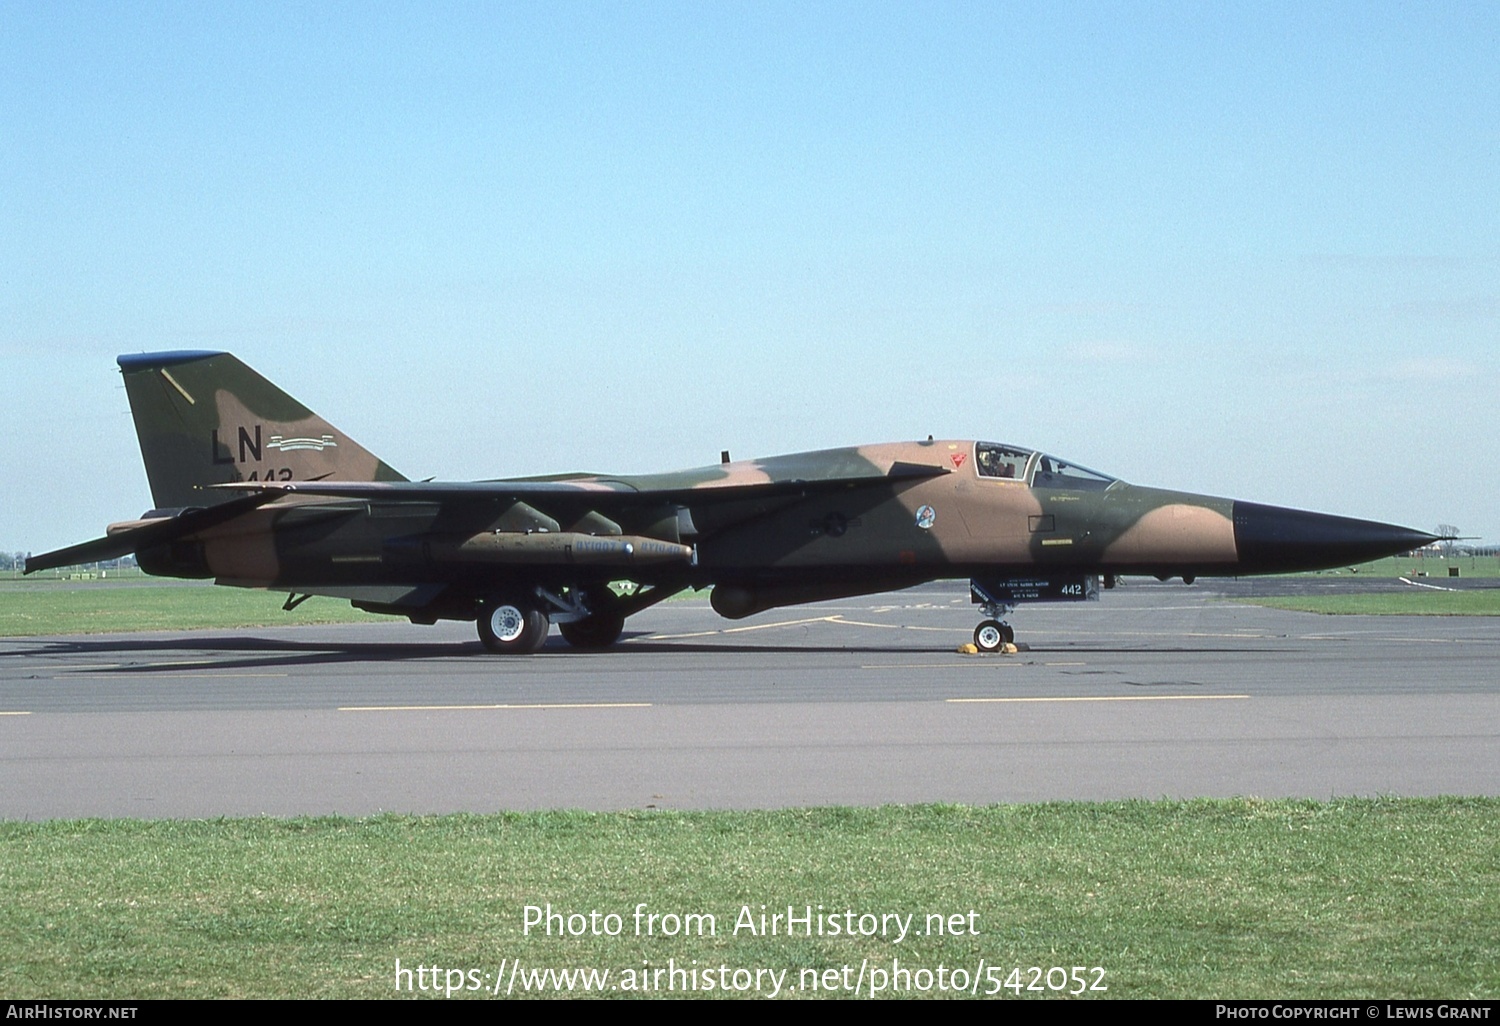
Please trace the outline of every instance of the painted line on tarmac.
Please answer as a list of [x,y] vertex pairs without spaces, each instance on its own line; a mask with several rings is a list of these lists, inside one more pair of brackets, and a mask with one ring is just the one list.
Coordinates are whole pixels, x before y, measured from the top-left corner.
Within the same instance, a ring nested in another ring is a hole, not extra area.
[[208,659],[180,660],[162,661],[142,664],[143,668],[169,667],[184,666],[207,666],[212,665],[220,660],[210,658]]
[[840,618],[836,615],[821,617],[817,617],[715,630],[682,634],[653,634],[645,637],[628,639],[632,641],[647,641],[674,640],[723,635],[824,622],[836,622]]
[[1420,588],[1428,589],[1446,592],[1456,592],[1461,590],[1413,581],[1406,577],[1397,578],[1401,583]]
[[[1084,628],[1065,629],[1026,629],[1025,636],[1089,637],[1174,638],[1178,637],[1201,638],[1219,638],[1241,640],[1276,639],[1283,635],[1265,632],[1257,633],[1243,630],[1216,632],[1169,630],[1092,630]],[[1089,610],[1091,617],[1095,611]]]
[[387,706],[338,707],[337,711],[344,712],[430,711],[519,710],[577,709],[650,708],[653,703],[539,703],[537,704],[486,704],[464,705],[409,705]]
[[829,622],[848,626],[906,630],[958,633],[966,634],[970,631],[965,628],[958,628],[919,626],[902,624],[886,624],[846,620],[841,615],[827,618]]
[[992,663],[978,660],[955,660],[951,662],[918,664],[909,663],[891,664],[865,664],[858,667],[863,670],[904,669],[946,669],[967,667],[986,668],[1019,668],[1030,664],[1023,662],[1012,661]]
[[840,614],[833,615],[707,631],[676,634],[657,634],[631,639],[627,642],[636,642],[689,639],[819,623],[829,623],[848,626],[905,630],[968,633],[967,629],[874,623],[848,620]]
[[150,672],[131,672],[127,669],[125,673],[74,673],[61,677],[52,677],[48,679],[70,681],[84,679],[105,679],[119,681],[131,681],[152,679],[173,680],[196,679],[286,678],[288,673],[172,673]]
[[160,661],[156,662],[123,664],[117,663],[102,663],[55,665],[48,667],[54,670],[102,670],[123,668],[137,670],[146,670],[178,667],[201,666],[211,666],[224,660],[218,659],[201,659],[195,660]]
[[[1002,656],[1002,661],[994,662],[970,658],[956,659],[950,662],[936,663],[863,664],[859,668],[863,670],[886,669],[943,669],[966,666],[975,667],[1013,668],[1036,665],[1034,661],[1018,661],[1008,656]],[[1090,665],[1083,661],[1059,661],[1057,662],[1044,662],[1039,665],[1049,667],[1073,667]]]
[[32,715],[31,711],[0,711],[0,716],[21,716]]
[[814,623],[838,621],[839,617],[837,613],[829,616],[804,618],[795,620],[722,629],[721,633],[728,634],[802,625]]
[[944,699],[948,703],[986,704],[1003,703],[1053,703],[1076,702],[1121,702],[1199,700],[1236,700],[1249,699],[1249,695],[1153,695],[1149,696],[1095,696],[1049,697],[975,698],[954,698]]
[[1297,640],[1312,640],[1354,643],[1371,637],[1382,643],[1398,643],[1450,645],[1473,644],[1494,644],[1497,639],[1486,637],[1469,637],[1465,638],[1443,637],[1409,637],[1389,635],[1376,630],[1369,631],[1349,631],[1336,634],[1310,634],[1296,636]]

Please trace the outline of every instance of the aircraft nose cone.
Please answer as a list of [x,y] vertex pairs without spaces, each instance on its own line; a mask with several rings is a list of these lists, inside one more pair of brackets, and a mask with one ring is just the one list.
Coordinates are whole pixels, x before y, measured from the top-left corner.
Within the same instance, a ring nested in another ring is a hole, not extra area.
[[1352,565],[1416,549],[1439,539],[1435,535],[1394,525],[1238,501],[1233,506],[1234,533],[1240,565],[1246,573],[1269,573],[1324,569]]

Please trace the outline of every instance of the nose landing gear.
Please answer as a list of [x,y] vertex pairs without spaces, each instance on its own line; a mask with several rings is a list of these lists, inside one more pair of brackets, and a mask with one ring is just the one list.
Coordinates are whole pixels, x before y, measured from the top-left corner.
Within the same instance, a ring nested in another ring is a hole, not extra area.
[[989,653],[1002,651],[1006,645],[1014,645],[1014,629],[1004,620],[1015,608],[1015,601],[1006,601],[1011,597],[1007,589],[989,582],[971,580],[971,601],[978,606],[984,618],[974,630],[973,645],[981,652]]
[[974,629],[974,645],[981,652],[999,652],[1005,645],[1014,643],[1014,630],[1010,625],[1000,620],[991,618],[983,621]]
[[1020,602],[1064,602],[1097,600],[1100,586],[1100,575],[1068,574],[1039,574],[1032,576],[1000,576],[970,579],[971,602],[978,606],[985,618],[974,631],[974,645],[980,652],[995,652],[1015,645],[1013,628],[1004,620]]

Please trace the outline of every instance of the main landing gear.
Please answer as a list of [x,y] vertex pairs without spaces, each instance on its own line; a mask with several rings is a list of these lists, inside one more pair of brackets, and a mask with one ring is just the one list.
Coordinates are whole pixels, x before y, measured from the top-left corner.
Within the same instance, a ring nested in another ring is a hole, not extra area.
[[538,586],[534,597],[514,596],[493,599],[482,604],[478,610],[477,627],[480,640],[489,652],[499,654],[530,654],[539,651],[545,644],[551,622],[557,622],[563,638],[576,648],[602,649],[614,643],[623,631],[625,616],[618,598],[606,587],[586,591],[574,588],[552,591]]
[[621,636],[626,618],[621,610],[618,598],[605,588],[600,594],[610,596],[604,599],[591,597],[588,614],[580,619],[559,622],[559,633],[573,647],[587,649],[600,649],[609,647]]
[[520,600],[493,600],[483,604],[478,611],[477,626],[480,640],[488,651],[498,654],[529,654],[538,651],[546,641],[549,625],[548,617],[536,606]]
[[620,637],[627,617],[682,590],[684,585],[657,585],[640,589],[623,598],[605,585],[592,585],[554,588],[536,586],[530,594],[511,592],[491,598],[479,604],[476,613],[478,635],[486,650],[498,654],[528,654],[538,652],[545,643],[551,623],[556,623],[563,638],[574,647],[582,649],[602,649],[613,645]]

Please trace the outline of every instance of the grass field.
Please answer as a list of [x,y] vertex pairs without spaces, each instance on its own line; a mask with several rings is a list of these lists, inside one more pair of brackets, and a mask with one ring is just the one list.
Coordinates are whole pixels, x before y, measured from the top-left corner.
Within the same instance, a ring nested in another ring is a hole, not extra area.
[[[391,616],[366,613],[352,607],[346,600],[314,596],[288,612],[281,608],[288,593],[215,586],[207,582],[190,582],[150,577],[137,571],[113,572],[105,579],[76,574],[70,576],[17,579],[17,575],[0,575],[0,637],[13,636],[275,626],[368,622],[394,622]],[[666,601],[692,597],[696,592],[687,591]]]
[[[1500,615],[1500,588],[1446,590],[1467,578],[1490,581],[1500,576],[1500,558],[1489,556],[1464,556],[1448,560],[1437,558],[1388,558],[1348,569],[1292,577],[1338,578],[1341,585],[1337,594],[1257,597],[1239,600],[1267,607],[1324,614],[1375,615]],[[1399,591],[1386,590],[1389,580],[1402,578],[1415,583]],[[1380,582],[1377,590],[1361,591],[1361,582]],[[1459,582],[1449,576],[1449,568],[1459,570]]]
[[1393,557],[1363,564],[1352,570],[1323,571],[1311,576],[1335,575],[1424,579],[1436,584],[1445,583],[1438,578],[1448,578],[1450,569],[1457,568],[1460,577],[1500,578],[1500,556],[1459,556],[1449,559],[1433,556],[1419,557]]
[[[1496,998],[1500,986],[1500,799],[1269,801],[1248,800],[804,810],[757,813],[547,813],[452,817],[184,822],[92,821],[0,825],[0,992],[10,997],[389,997],[397,994],[396,963],[476,972],[441,980],[489,992],[496,971],[594,968],[618,986],[649,966],[787,970],[782,985],[807,987],[827,969],[866,968],[927,970],[927,996],[939,996],[937,970],[963,969],[980,993],[1014,979],[1025,996],[1048,995],[1046,970],[1080,967],[1102,967],[1107,997]],[[746,909],[758,927],[763,904],[767,913],[786,911],[913,916],[906,938],[871,936],[762,936],[734,928]],[[597,927],[619,935],[565,937],[522,930],[526,907],[599,915]],[[713,935],[662,937],[673,921],[661,918],[653,936],[636,936],[634,910],[643,903],[647,913],[713,915]],[[924,935],[930,916],[943,916],[943,936]],[[408,978],[414,996],[435,996]]]
[[1262,606],[1297,611],[1327,614],[1362,615],[1469,615],[1500,616],[1500,588],[1466,591],[1432,591],[1413,588],[1408,591],[1393,593],[1355,593],[1338,595],[1261,597],[1239,600]]
[[0,585],[0,636],[38,635],[357,622],[391,619],[355,610],[344,600],[314,597],[289,612],[281,610],[286,594],[215,586],[151,582],[149,578],[132,584],[95,582],[79,585],[67,581]]

